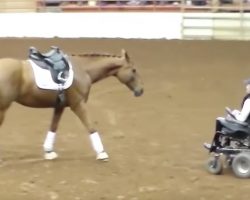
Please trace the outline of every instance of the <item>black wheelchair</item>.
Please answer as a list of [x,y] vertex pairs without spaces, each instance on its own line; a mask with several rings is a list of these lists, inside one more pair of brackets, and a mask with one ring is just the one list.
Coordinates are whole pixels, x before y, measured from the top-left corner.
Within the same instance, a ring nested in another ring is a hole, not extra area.
[[231,168],[235,175],[240,178],[250,178],[250,124],[236,120],[235,116],[234,116],[229,108],[226,108],[227,116],[224,118],[217,118],[222,127],[221,130],[216,132],[211,143],[212,144],[204,143],[204,147],[209,151],[210,158],[207,160],[206,167],[207,171],[213,174],[222,174],[224,168]]

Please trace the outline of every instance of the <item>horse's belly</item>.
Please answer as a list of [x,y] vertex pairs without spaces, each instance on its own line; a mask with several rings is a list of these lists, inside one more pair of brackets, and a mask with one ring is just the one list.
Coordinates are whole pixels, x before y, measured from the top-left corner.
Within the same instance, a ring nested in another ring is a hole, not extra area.
[[56,100],[58,93],[55,91],[50,91],[38,89],[36,90],[30,90],[30,92],[22,95],[15,101],[25,106],[39,108],[54,107],[56,102]]

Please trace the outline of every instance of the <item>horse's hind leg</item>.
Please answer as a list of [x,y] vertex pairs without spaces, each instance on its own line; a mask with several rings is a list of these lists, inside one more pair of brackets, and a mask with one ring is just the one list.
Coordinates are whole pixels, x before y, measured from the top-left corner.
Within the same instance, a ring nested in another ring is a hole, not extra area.
[[91,125],[89,121],[86,108],[86,105],[82,100],[78,105],[72,108],[71,106],[71,108],[74,113],[78,116],[81,121],[85,126],[90,135],[90,140],[92,144],[92,146],[95,151],[97,155],[96,159],[99,160],[107,161],[108,159],[108,155],[104,150],[104,148],[99,134]]
[[0,126],[1,126],[4,120],[5,114],[5,110],[1,110],[0,108]]
[[63,112],[64,111],[64,107],[59,105],[55,107],[52,120],[50,127],[50,129],[48,132],[44,142],[43,147],[45,154],[44,153],[44,158],[48,160],[52,160],[58,157],[57,153],[54,150],[54,145],[55,141],[56,133],[58,126],[60,120]]

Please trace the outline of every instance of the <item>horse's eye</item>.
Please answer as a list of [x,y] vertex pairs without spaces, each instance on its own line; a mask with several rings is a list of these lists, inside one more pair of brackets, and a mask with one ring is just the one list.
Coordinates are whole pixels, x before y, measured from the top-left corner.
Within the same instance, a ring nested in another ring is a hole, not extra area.
[[136,69],[132,69],[132,72],[135,73],[136,73]]

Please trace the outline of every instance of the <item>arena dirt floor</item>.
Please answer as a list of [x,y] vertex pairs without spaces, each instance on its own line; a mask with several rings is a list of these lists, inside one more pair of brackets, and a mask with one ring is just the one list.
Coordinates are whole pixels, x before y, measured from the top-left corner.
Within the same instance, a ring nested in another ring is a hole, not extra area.
[[49,125],[52,114],[52,109],[36,109],[26,107],[13,103],[1,128],[0,141],[0,200],[137,200],[181,200],[232,199],[249,200],[250,180],[236,178],[230,170],[225,170],[222,176],[210,175],[204,168],[209,153],[202,146],[203,142],[211,140],[214,132],[214,121],[217,116],[224,115],[224,107],[239,108],[244,91],[243,80],[250,77],[250,43],[235,41],[195,41],[161,40],[83,39],[18,39],[8,38],[0,40],[0,57],[11,57],[27,59],[28,47],[34,46],[44,52],[52,45],[60,46],[66,53],[104,53],[119,54],[122,48],[126,49],[133,60],[136,64],[144,82],[145,94],[139,98],[135,98],[130,91],[113,78],[106,79],[94,85],[91,92],[89,102],[89,112],[103,138],[104,145],[110,156],[110,161],[105,163],[96,161],[87,132],[76,116],[69,109],[65,112],[60,125],[56,145],[59,158],[54,161],[43,161],[42,144]]

